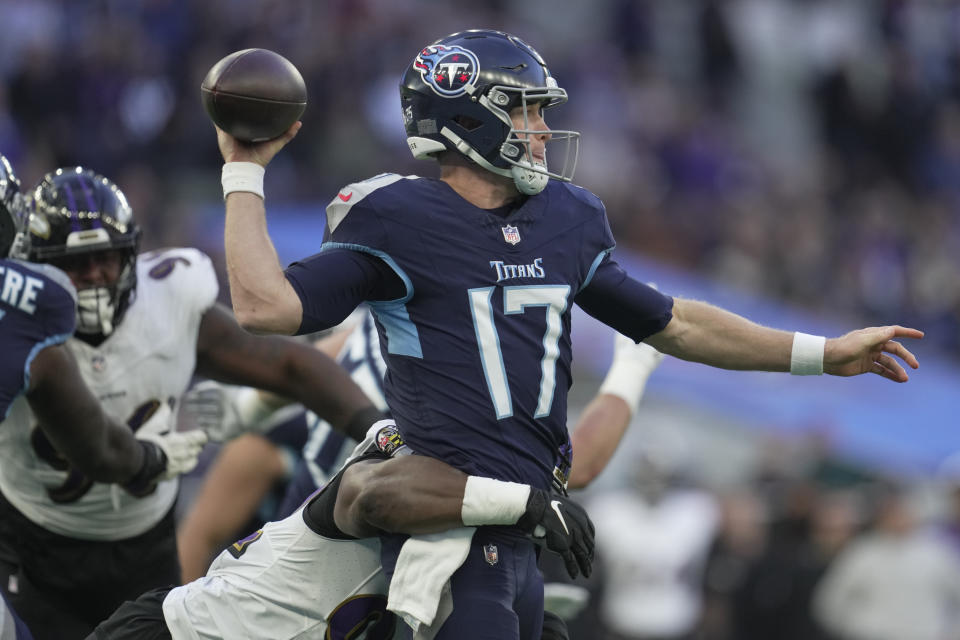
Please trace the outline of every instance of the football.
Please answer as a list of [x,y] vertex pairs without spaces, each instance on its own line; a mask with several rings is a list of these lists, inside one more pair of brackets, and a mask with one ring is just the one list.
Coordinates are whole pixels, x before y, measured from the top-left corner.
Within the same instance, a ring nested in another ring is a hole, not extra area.
[[201,98],[206,112],[216,125],[239,140],[250,142],[258,142],[273,139],[283,134],[300,118],[307,104],[307,94],[304,80],[297,68],[284,57],[270,50],[253,48],[235,52],[218,61],[207,73],[201,85]]

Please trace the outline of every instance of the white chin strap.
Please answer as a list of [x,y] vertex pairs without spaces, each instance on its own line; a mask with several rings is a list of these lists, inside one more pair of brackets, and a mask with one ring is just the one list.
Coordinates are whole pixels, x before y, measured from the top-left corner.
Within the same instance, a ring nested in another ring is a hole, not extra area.
[[77,324],[76,331],[85,334],[100,334],[106,336],[110,335],[114,330],[113,321],[115,310],[110,289],[103,287],[96,287],[78,290],[77,297]]
[[440,133],[453,143],[459,151],[485,169],[499,175],[512,178],[518,190],[525,195],[537,195],[546,188],[550,176],[546,173],[545,165],[538,165],[539,169],[533,169],[534,165],[527,160],[513,161],[509,169],[499,168],[489,162],[461,138],[445,126]]
[[511,166],[510,172],[517,188],[523,195],[536,195],[543,191],[546,187],[550,178],[545,172],[545,168],[539,171],[534,169],[532,164],[526,160],[522,160]]

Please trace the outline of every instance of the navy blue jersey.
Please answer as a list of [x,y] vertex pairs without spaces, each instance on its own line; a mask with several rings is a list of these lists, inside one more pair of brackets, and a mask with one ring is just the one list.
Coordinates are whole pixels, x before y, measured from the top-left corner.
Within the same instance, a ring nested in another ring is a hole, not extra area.
[[[389,265],[403,283],[404,295],[391,300],[370,300],[388,369],[385,381],[386,400],[407,442],[415,451],[441,459],[468,473],[548,487],[558,453],[568,442],[566,423],[567,393],[571,383],[570,309],[576,295],[585,287],[614,244],[602,203],[591,193],[573,185],[552,181],[542,193],[531,197],[506,217],[472,206],[443,181],[385,174],[343,189],[328,208],[328,236],[322,250],[347,249],[375,256]],[[310,290],[295,279],[324,276],[319,270],[292,276],[297,291]],[[650,311],[662,315],[662,307]]]
[[38,265],[10,259],[0,259],[0,361],[0,417],[6,418],[14,399],[29,388],[29,367],[34,358],[44,347],[65,342],[73,333],[76,319],[76,306],[75,291],[64,273],[48,265]]

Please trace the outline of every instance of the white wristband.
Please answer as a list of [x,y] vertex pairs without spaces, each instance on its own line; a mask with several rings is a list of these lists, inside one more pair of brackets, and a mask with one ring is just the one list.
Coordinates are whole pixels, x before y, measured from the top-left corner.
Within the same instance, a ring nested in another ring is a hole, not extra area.
[[794,375],[823,375],[823,362],[826,338],[822,336],[815,336],[795,331],[792,348],[790,373]]
[[468,476],[465,488],[461,513],[464,526],[495,525],[514,525],[525,512],[531,486],[528,485],[496,480],[477,476]]
[[222,185],[225,199],[232,192],[250,192],[264,199],[263,181],[264,183],[265,168],[258,164],[251,162],[228,162],[223,165],[222,172]]

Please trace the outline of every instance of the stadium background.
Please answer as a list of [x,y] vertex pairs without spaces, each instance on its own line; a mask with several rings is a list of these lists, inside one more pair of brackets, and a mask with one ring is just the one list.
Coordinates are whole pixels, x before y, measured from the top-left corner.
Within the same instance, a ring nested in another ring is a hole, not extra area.
[[[206,249],[221,268],[222,299],[228,301],[222,254],[222,209],[216,139],[199,103],[199,82],[212,63],[231,51],[253,46],[274,49],[292,60],[305,75],[310,96],[301,134],[272,164],[267,180],[271,231],[285,262],[316,250],[323,230],[323,206],[341,185],[385,171],[428,174],[431,166],[413,161],[405,147],[395,85],[418,46],[464,27],[503,28],[537,46],[572,100],[548,116],[551,125],[584,133],[576,180],[603,198],[618,242],[617,256],[634,275],[670,293],[710,300],[767,324],[834,336],[858,326],[897,323],[924,329],[928,337],[915,348],[923,364],[908,385],[896,386],[874,377],[850,380],[723,372],[669,360],[655,374],[625,444],[587,498],[637,486],[638,460],[654,463],[677,486],[702,488],[721,510],[721,538],[745,502],[757,536],[748,555],[769,556],[784,523],[813,530],[822,511],[843,503],[850,537],[870,527],[878,505],[893,487],[905,489],[923,524],[948,517],[954,477],[950,455],[960,448],[953,409],[960,368],[960,4],[943,0],[691,0],[685,3],[632,0],[451,2],[403,0],[264,1],[250,0],[0,0],[0,146],[28,185],[54,167],[81,163],[114,179],[127,194],[145,231],[144,246],[191,245]],[[572,396],[574,417],[595,389],[610,357],[610,335],[580,313],[574,328],[578,380]],[[708,585],[708,591],[734,620],[734,593]],[[794,606],[805,594],[792,592],[784,601]],[[715,622],[715,634],[734,627]]]

